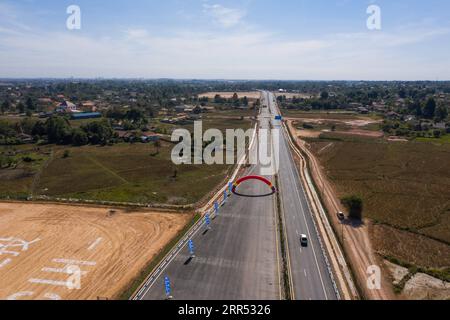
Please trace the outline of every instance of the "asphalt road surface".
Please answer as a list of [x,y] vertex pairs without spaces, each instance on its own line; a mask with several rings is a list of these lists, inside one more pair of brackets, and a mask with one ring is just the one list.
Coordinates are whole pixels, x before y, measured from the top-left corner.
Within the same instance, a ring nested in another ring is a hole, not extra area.
[[[321,249],[318,235],[316,231],[311,213],[305,193],[293,158],[288,145],[287,138],[284,134],[280,134],[279,148],[280,152],[279,180],[281,197],[281,204],[284,215],[286,228],[290,266],[292,276],[294,300],[333,300],[337,299],[330,273],[328,271],[324,255]],[[278,111],[275,107],[274,98],[273,94],[265,92],[270,105],[269,107],[273,116],[278,115]],[[308,247],[302,247],[300,241],[301,234],[307,235],[309,242]],[[273,125],[277,126],[275,120]]]
[[[193,238],[196,258],[190,259],[189,248],[184,248],[168,265],[158,278],[148,288],[143,296],[143,300],[157,300],[166,299],[164,284],[164,277],[170,277],[173,298],[180,300],[276,300],[281,298],[280,255],[278,251],[277,229],[274,197],[258,198],[249,198],[232,196],[221,209],[219,216],[212,221],[211,230],[207,230],[205,225]],[[279,143],[279,177],[282,207],[285,219],[294,300],[332,300],[337,298],[319,241],[307,200],[285,137],[282,133]],[[271,121],[274,126],[280,125],[273,119],[277,112],[272,94],[264,91],[262,101],[263,106],[259,120],[260,128],[269,129]],[[239,191],[245,194],[266,194],[269,188],[260,181],[241,184]],[[309,239],[309,246],[303,248],[300,243],[300,234],[306,234]],[[256,165],[248,169],[247,174],[261,175],[260,166]],[[251,152],[257,151],[256,144]]]
[[[196,258],[190,260],[189,248],[184,248],[168,266],[161,275],[147,291],[143,297],[144,300],[157,300],[166,299],[164,283],[164,276],[170,277],[172,296],[176,300],[279,300],[281,296],[280,288],[279,257],[277,239],[276,217],[274,206],[275,201],[274,196],[263,198],[249,198],[232,196],[221,209],[219,216],[212,221],[211,230],[207,231],[205,227],[193,237]],[[241,185],[239,191],[246,194],[263,194],[271,190],[263,182],[249,182]],[[263,112],[260,127],[269,128],[270,118],[267,107]],[[260,174],[260,166],[254,166],[248,169],[248,174]]]

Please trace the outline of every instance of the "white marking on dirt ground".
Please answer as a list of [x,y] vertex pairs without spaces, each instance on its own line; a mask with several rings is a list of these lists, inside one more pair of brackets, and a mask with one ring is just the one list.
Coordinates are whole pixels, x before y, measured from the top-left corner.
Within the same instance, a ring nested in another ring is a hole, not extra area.
[[99,238],[95,240],[88,248],[89,251],[92,251],[93,250],[102,242],[103,238]]
[[11,260],[13,259],[8,259],[10,258],[3,260],[0,264],[0,269],[4,267],[13,261]]
[[29,291],[25,291],[23,292],[19,292],[11,295],[6,298],[10,301],[17,300],[22,297],[28,297],[33,295],[35,293],[30,291]]
[[[16,257],[20,255],[20,251],[26,251],[28,250],[30,245],[39,241],[41,240],[39,238],[29,242],[18,238],[9,237],[11,238],[0,238],[0,255],[7,254],[12,255]],[[10,251],[6,249],[10,249],[13,248],[16,250],[20,250],[18,251]]]
[[42,279],[37,279],[33,278],[28,280],[30,283],[37,284],[43,284],[55,286],[66,287],[67,285],[67,281],[58,281]]
[[51,261],[58,263],[62,263],[70,265],[77,265],[90,266],[94,266],[98,263],[91,261],[82,261],[78,260],[62,259],[54,259]]
[[[69,274],[73,274],[72,270],[70,270],[69,266],[67,266],[63,268],[55,268],[45,267],[41,269],[41,271],[51,273],[56,273]],[[83,271],[81,271],[81,275],[85,275],[89,272]]]
[[57,281],[48,279],[32,278],[28,280],[31,283],[38,284],[42,284],[62,287],[66,287],[70,290],[75,289],[81,289],[81,277],[86,275],[88,272],[81,270],[79,266],[95,266],[97,262],[91,261],[85,261],[66,259],[53,259],[52,262],[64,264],[66,265],[62,268],[45,267],[40,270],[47,273],[67,274],[71,276],[65,281]]
[[43,296],[46,298],[50,300],[59,301],[57,300],[62,300],[60,296],[56,294],[51,293],[47,293]]

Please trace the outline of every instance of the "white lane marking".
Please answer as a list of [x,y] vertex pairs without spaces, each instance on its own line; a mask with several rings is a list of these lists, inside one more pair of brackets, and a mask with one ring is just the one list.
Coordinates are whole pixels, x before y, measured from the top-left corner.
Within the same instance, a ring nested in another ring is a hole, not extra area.
[[92,251],[93,250],[102,242],[103,238],[97,238],[88,248],[89,251]]
[[304,273],[305,277],[307,277],[307,273],[306,269],[304,269]]
[[[328,295],[327,295],[321,272],[314,247],[314,245],[311,245],[313,253],[318,272],[322,287],[326,300],[328,300]],[[299,191],[297,187],[295,187],[295,190],[299,201],[302,208],[303,216],[306,226],[308,235],[312,241],[311,233],[306,218],[305,211],[300,195]],[[288,155],[291,165],[288,165],[291,176],[297,178],[298,176],[299,175],[295,175],[292,168],[292,164],[293,160],[291,155],[288,150],[286,144],[286,137],[284,133],[283,145]],[[297,186],[297,185],[294,180],[294,185]]]

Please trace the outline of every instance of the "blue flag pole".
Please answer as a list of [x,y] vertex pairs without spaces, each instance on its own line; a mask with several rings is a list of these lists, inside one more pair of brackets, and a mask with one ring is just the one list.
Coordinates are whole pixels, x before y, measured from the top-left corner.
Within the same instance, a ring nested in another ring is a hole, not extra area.
[[205,222],[208,229],[211,229],[210,225],[211,223],[210,217],[209,214],[210,213],[206,214],[205,218]]
[[214,203],[214,211],[216,215],[219,215],[219,205],[217,201]]
[[195,249],[194,245],[193,240],[189,240],[188,244],[189,250],[191,257],[191,258],[195,258]]
[[166,276],[164,279],[165,290],[167,299],[173,299],[173,298],[171,294],[171,286],[169,277]]

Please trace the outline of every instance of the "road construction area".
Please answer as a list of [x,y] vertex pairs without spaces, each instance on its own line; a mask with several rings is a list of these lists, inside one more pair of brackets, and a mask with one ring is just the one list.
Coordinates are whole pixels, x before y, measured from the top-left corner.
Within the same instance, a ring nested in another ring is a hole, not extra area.
[[155,256],[179,233],[192,218],[192,214],[178,214],[143,211],[113,210],[103,207],[92,207],[46,204],[0,203],[0,300],[8,299],[35,300],[49,299],[54,300],[80,300],[113,299],[117,297]]

